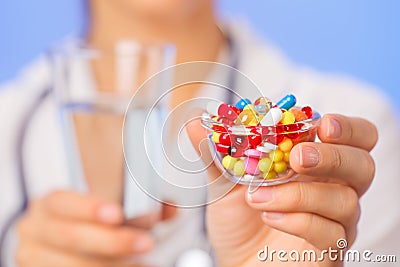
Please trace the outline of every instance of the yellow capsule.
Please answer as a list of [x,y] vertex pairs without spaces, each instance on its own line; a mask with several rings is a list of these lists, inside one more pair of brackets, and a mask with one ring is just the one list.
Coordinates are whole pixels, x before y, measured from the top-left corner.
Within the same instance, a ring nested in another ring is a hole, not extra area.
[[240,176],[244,175],[245,174],[245,170],[244,165],[242,160],[238,160],[235,164],[233,170],[235,175]]
[[215,143],[219,143],[219,138],[221,134],[222,133],[214,132],[213,131],[212,137],[212,141]]
[[217,122],[219,117],[217,116],[216,116],[211,119],[215,122]]
[[282,116],[281,123],[285,125],[289,124],[293,124],[295,121],[295,117],[293,113],[287,111],[282,114]]
[[235,163],[239,160],[237,159],[232,157],[228,155],[224,157],[222,161],[222,164],[225,169],[233,169],[235,165]]
[[283,160],[284,156],[283,152],[279,150],[273,150],[275,151],[271,151],[269,154],[270,159],[274,162],[279,162]]
[[273,163],[271,159],[269,158],[264,158],[260,159],[258,163],[258,167],[261,171],[262,172],[264,173],[270,171],[272,168]]
[[248,104],[242,109],[245,110],[252,110],[250,111],[255,112],[255,108],[253,104]]
[[264,173],[263,174],[263,178],[269,180],[267,179],[272,179],[276,177],[277,175],[277,173],[275,171],[271,170],[270,172]]
[[283,161],[279,161],[281,162],[276,162],[274,165],[274,170],[278,173],[282,173],[286,171],[287,169],[287,163]]
[[290,159],[290,151],[286,152],[284,152],[284,161],[289,163]]
[[292,147],[293,147],[293,143],[291,139],[286,137],[285,137],[282,142],[278,145],[280,150],[283,152],[287,152],[291,151]]
[[236,125],[241,125],[256,126],[258,123],[257,116],[255,112],[250,109],[246,109],[248,110],[243,110],[239,115],[236,121]]

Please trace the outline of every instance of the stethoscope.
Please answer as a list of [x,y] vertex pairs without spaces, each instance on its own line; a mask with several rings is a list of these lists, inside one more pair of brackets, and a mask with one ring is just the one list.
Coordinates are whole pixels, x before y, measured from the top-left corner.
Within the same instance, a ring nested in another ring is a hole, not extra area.
[[[18,127],[15,149],[16,147],[17,184],[22,199],[20,207],[18,209],[13,215],[9,217],[0,233],[0,267],[4,267],[4,261],[3,251],[8,232],[19,218],[27,209],[29,201],[29,193],[27,187],[24,154],[24,150],[27,132],[37,112],[46,99],[50,96],[53,91],[52,85],[48,88],[46,88],[40,92],[28,108],[22,118],[19,128]],[[228,86],[231,90],[227,91],[226,100],[227,103],[233,103],[235,95],[234,94],[236,79],[234,70],[238,69],[239,65],[239,48],[232,38],[230,32],[224,32],[228,47],[230,56],[229,66],[233,69],[228,75]],[[187,254],[188,258],[192,254],[199,254],[199,251],[192,251]],[[204,223],[203,229],[206,233],[205,223]]]

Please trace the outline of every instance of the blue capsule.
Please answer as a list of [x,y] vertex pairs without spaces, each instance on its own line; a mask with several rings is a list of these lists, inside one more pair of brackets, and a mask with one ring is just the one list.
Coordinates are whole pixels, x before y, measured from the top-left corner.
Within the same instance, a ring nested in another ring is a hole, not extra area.
[[281,108],[282,109],[288,110],[294,106],[295,106],[296,102],[296,97],[294,95],[290,94],[288,95],[287,95],[279,101],[277,103],[277,107]]
[[245,98],[246,99],[242,99],[237,102],[235,106],[237,108],[243,110],[246,105],[251,104],[251,101],[249,99]]

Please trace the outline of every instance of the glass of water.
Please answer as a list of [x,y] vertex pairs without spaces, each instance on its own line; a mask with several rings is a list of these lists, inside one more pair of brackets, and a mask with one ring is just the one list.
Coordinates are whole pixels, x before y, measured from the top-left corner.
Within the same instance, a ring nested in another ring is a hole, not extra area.
[[[88,192],[101,199],[123,204],[127,220],[151,214],[159,214],[160,203],[145,194],[129,177],[129,173],[124,161],[124,153],[141,156],[144,152],[135,150],[135,140],[143,140],[143,129],[136,127],[134,121],[124,133],[132,136],[132,143],[122,145],[122,132],[125,114],[129,112],[135,120],[142,120],[146,119],[142,111],[147,105],[152,105],[146,100],[150,97],[141,93],[141,105],[129,106],[130,100],[144,81],[161,70],[175,63],[175,51],[171,45],[142,45],[132,40],[123,40],[115,44],[114,49],[106,50],[92,48],[79,41],[74,41],[60,48],[54,49],[52,56],[55,98],[58,104],[68,161],[69,169],[69,176],[73,187],[82,192]],[[145,177],[151,173],[151,166],[145,162],[134,167],[136,175]],[[169,79],[163,79],[161,84],[156,84],[147,94],[155,94],[167,85]],[[153,179],[141,179],[150,183]],[[155,189],[158,185],[149,185]],[[151,151],[156,154],[160,151]]]

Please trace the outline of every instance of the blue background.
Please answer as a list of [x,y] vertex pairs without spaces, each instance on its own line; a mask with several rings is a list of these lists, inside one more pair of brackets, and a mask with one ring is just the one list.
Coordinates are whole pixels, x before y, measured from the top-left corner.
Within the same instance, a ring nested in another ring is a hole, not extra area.
[[[396,0],[285,0],[221,0],[219,4],[221,12],[225,15],[239,15],[248,19],[251,25],[267,39],[278,46],[295,62],[308,65],[325,71],[349,74],[381,88],[388,94],[397,107],[400,107],[400,31],[398,27],[400,23],[400,1]],[[1,0],[0,5],[0,83],[17,75],[19,69],[47,48],[49,44],[69,34],[76,34],[82,32],[84,21],[84,0],[37,0],[33,1],[13,0]]]

